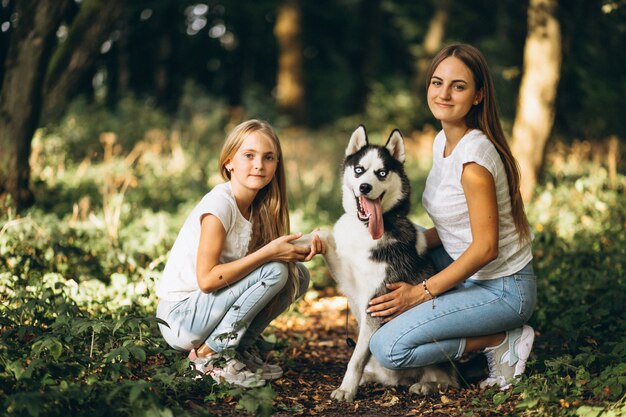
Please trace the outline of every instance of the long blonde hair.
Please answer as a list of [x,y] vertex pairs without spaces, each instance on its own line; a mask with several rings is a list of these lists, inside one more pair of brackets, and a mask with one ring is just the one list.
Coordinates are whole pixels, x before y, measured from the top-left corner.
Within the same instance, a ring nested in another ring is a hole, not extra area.
[[433,59],[428,70],[426,80],[427,90],[434,72],[439,64],[448,57],[453,56],[461,60],[472,72],[476,86],[476,91],[483,90],[483,100],[472,107],[466,117],[466,123],[469,128],[480,129],[494,145],[503,162],[507,176],[512,213],[520,244],[530,240],[530,230],[529,223],[524,210],[524,205],[520,191],[520,171],[516,160],[513,156],[501,126],[493,81],[486,60],[481,52],[476,48],[467,44],[452,44],[442,49]]
[[[255,119],[251,119],[236,126],[229,134],[222,148],[218,162],[220,173],[224,180],[231,180],[231,172],[225,167],[233,157],[247,136],[256,132],[266,137],[272,142],[277,159],[277,166],[274,175],[269,184],[259,191],[252,203],[251,218],[253,226],[252,234],[248,248],[248,253],[252,253],[273,240],[290,233],[290,225],[285,173],[284,168],[283,155],[279,139],[271,125],[267,122]],[[286,287],[289,300],[293,300],[297,292],[298,280],[297,270],[294,263],[289,263],[289,279]]]

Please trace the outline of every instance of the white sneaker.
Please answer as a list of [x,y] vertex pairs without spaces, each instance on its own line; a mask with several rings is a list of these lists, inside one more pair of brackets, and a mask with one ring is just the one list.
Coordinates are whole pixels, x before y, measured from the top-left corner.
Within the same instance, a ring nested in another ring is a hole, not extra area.
[[514,379],[524,373],[526,362],[531,352],[534,339],[534,330],[529,325],[524,326],[507,332],[505,339],[501,344],[495,347],[487,348],[484,351],[488,362],[489,370],[489,377],[479,384],[481,389],[497,385],[503,390],[508,389]]
[[266,363],[260,358],[250,351],[246,351],[241,354],[243,364],[244,363],[252,372],[258,372],[260,369],[260,374],[262,378],[267,380],[271,380],[279,378],[283,375],[283,371],[281,367],[275,364]]
[[232,357],[226,357],[219,354],[215,354],[208,357],[196,357],[192,360],[190,355],[191,364],[192,368],[199,372],[210,376],[218,383],[225,382],[247,388],[264,386],[266,382],[261,375],[250,371],[245,364]]

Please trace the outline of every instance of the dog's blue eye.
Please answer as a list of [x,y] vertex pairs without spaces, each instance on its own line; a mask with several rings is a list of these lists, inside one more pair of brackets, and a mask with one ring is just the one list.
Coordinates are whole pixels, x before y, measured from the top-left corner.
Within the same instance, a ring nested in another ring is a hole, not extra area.
[[377,175],[382,178],[382,177],[386,177],[387,173],[387,171],[385,170],[381,170],[377,172]]
[[364,172],[364,168],[360,166],[355,166],[354,168],[354,172],[357,174],[362,174]]

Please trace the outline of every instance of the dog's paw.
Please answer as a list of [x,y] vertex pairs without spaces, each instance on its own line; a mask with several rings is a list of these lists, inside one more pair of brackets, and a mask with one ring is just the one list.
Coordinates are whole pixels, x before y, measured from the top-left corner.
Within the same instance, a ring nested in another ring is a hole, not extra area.
[[299,238],[291,241],[290,243],[295,245],[302,246],[310,246],[314,235],[313,231],[312,233],[304,234]]
[[331,394],[331,398],[332,398],[340,402],[351,402],[354,400],[356,393],[339,388],[339,389],[334,390]]
[[316,235],[323,241],[327,243],[333,238],[332,233],[332,232],[325,230],[317,230],[311,233],[315,235]]
[[442,384],[434,382],[420,382],[410,385],[409,392],[419,395],[425,396],[434,394],[439,392],[440,388],[445,390],[447,387],[442,387]]
[[328,245],[332,245],[334,248],[334,239],[332,233],[328,231],[324,230],[317,230],[310,233],[306,234],[295,240],[291,241],[292,244],[300,246],[310,246],[314,236],[317,235],[321,241]]

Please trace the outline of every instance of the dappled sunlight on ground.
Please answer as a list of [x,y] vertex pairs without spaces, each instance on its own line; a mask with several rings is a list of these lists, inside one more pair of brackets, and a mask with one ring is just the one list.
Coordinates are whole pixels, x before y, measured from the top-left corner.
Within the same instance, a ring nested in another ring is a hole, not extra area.
[[[295,307],[272,322],[272,332],[283,347],[269,353],[270,362],[278,362],[284,369],[284,377],[272,382],[272,388],[276,393],[273,416],[278,417],[317,415],[327,417],[352,416],[368,417],[393,416],[442,416],[461,415],[464,408],[473,408],[476,416],[489,415],[480,413],[480,405],[471,403],[480,393],[474,386],[462,389],[451,389],[426,397],[416,395],[408,392],[408,387],[388,387],[376,384],[369,384],[360,387],[357,397],[353,403],[340,403],[330,398],[331,392],[339,387],[352,352],[346,341],[346,320],[347,300],[333,291],[325,291],[323,295],[311,290]],[[238,415],[235,409],[235,399],[230,402],[214,402],[209,405],[211,412],[218,416],[230,417]],[[490,409],[497,410],[499,415],[509,415],[515,403],[511,401],[497,406],[489,405]],[[355,339],[357,335],[356,321],[350,313],[348,324],[350,336]]]

